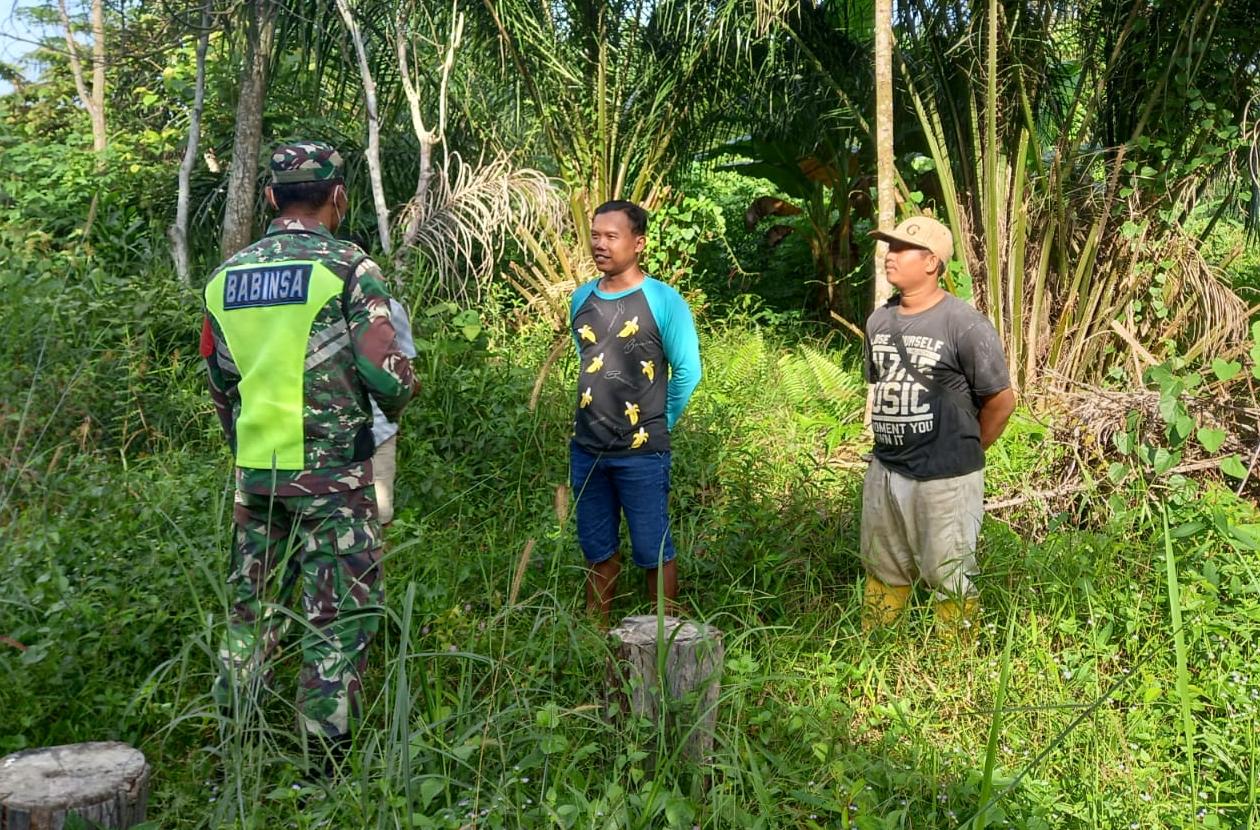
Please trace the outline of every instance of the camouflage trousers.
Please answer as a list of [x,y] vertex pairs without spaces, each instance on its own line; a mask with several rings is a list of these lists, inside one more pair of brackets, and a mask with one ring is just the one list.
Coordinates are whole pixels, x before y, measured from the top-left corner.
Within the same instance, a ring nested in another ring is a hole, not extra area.
[[[220,706],[230,707],[236,690],[255,700],[271,679],[272,667],[289,627],[297,627],[302,659],[297,704],[301,726],[310,738],[338,739],[349,734],[352,719],[360,717],[361,675],[366,663],[366,651],[382,620],[381,540],[373,487],[316,496],[273,496],[237,491],[234,510],[235,540],[227,583],[231,608],[226,634],[220,650],[221,671],[213,692]],[[300,583],[303,616],[297,620],[287,607]]]

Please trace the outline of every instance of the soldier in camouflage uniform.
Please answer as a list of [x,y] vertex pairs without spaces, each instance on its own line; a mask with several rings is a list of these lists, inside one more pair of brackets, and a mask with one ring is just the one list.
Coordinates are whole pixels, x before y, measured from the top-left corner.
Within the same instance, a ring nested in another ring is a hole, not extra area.
[[262,239],[223,262],[207,285],[201,351],[207,362],[211,397],[236,461],[235,540],[228,582],[233,605],[221,653],[222,673],[215,687],[216,701],[229,707],[237,689],[254,696],[269,678],[269,662],[285,634],[286,607],[300,580],[305,619],[298,707],[302,728],[310,740],[328,742],[340,755],[357,715],[366,650],[380,624],[382,595],[380,567],[381,537],[373,488],[371,399],[395,421],[413,392],[413,371],[396,344],[388,296],[379,267],[353,244],[333,238],[347,205],[340,154],[325,143],[305,142],[278,147],[272,157],[267,202],[279,212]]

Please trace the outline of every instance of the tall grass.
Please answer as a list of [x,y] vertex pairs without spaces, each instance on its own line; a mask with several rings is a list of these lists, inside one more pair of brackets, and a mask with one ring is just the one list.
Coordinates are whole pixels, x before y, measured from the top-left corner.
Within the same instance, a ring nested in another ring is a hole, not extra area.
[[1177,564],[1170,533],[1166,506],[1161,505],[1161,514],[1167,593],[1175,656],[1175,687],[1180,713],[1185,761],[1191,784],[1191,813],[1197,809],[1198,792],[1197,785],[1197,762],[1195,748],[1195,725],[1193,716],[1186,642],[1182,614]]
[[[157,771],[151,813],[165,827],[958,827],[1044,827],[1192,826],[1197,810],[1228,827],[1256,819],[1254,728],[1260,687],[1251,658],[1260,630],[1255,575],[1234,528],[1258,521],[1252,508],[1224,493],[1181,481],[1172,490],[1118,493],[1112,511],[1093,501],[1086,521],[1001,514],[986,520],[979,583],[985,614],[974,646],[948,645],[932,634],[928,603],[915,603],[905,625],[873,637],[860,632],[857,551],[862,398],[853,356],[742,317],[707,321],[703,338],[706,379],[675,436],[674,523],[686,604],[724,632],[727,654],[713,758],[700,768],[660,741],[660,723],[611,720],[604,705],[608,642],[581,610],[582,571],[569,515],[562,524],[553,507],[554,488],[564,482],[574,362],[562,357],[531,411],[528,400],[552,334],[495,328],[470,348],[419,360],[426,391],[403,420],[398,511],[385,564],[387,621],[370,657],[363,726],[338,781],[312,782],[294,724],[295,652],[281,657],[273,690],[224,717],[208,700],[226,601],[228,459],[212,431],[164,435],[122,465],[115,450],[66,449],[60,470],[15,491],[0,582],[0,632],[28,648],[0,647],[3,749],[117,736],[143,747]],[[1001,495],[1023,485],[1046,456],[1045,433],[1021,421],[991,460],[990,479]],[[196,394],[196,363],[190,362],[172,404],[192,410],[162,414],[158,424],[210,417]],[[650,611],[635,573],[627,573],[614,615]],[[1143,505],[1156,496],[1168,504],[1172,537]],[[1174,574],[1165,543],[1178,540]]]

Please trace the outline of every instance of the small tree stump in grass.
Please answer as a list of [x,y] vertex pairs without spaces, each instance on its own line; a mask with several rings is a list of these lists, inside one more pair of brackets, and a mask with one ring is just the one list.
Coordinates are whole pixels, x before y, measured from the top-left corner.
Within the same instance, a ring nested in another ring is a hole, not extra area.
[[7,830],[62,830],[70,815],[88,821],[88,826],[124,830],[144,821],[146,808],[150,770],[142,753],[126,744],[117,742],[94,742],[21,751],[0,759],[0,828]]
[[[724,655],[721,631],[713,627],[666,616],[659,625],[657,615],[628,616],[608,634],[614,641],[614,650],[607,669],[609,703],[622,715],[645,718],[654,723],[665,716],[670,752],[682,741],[684,756],[696,762],[703,762],[712,752]],[[658,648],[665,651],[665,678],[659,678]]]

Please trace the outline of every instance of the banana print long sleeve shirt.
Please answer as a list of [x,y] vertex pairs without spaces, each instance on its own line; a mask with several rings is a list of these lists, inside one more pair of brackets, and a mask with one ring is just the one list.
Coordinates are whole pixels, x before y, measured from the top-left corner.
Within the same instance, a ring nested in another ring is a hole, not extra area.
[[623,455],[652,451],[661,452],[670,449],[670,432],[682,414],[701,377],[699,343],[690,309],[677,290],[649,276],[639,286],[614,294],[600,291],[596,280],[579,287],[571,300],[571,328],[580,359],[574,441],[589,452]]

